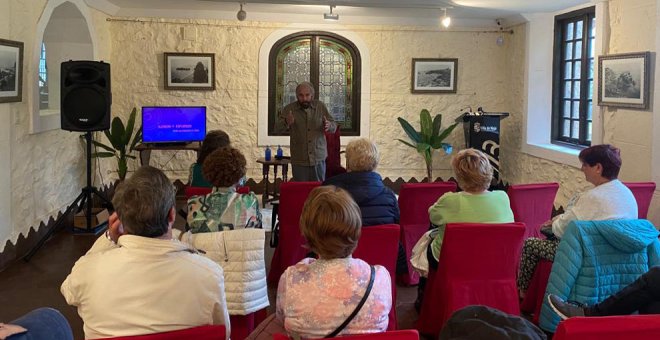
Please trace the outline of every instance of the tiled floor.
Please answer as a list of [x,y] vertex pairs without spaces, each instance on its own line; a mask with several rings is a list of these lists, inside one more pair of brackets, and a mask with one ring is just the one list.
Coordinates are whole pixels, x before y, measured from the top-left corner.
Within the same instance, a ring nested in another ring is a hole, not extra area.
[[[63,313],[73,328],[75,338],[80,340],[84,337],[82,329],[82,322],[77,313],[75,308],[68,306],[59,291],[59,287],[70,271],[75,261],[87,251],[96,238],[91,235],[74,235],[67,231],[61,231],[53,236],[33,258],[29,263],[21,261],[15,263],[0,273],[0,322],[8,322],[36,308],[46,306],[55,308]],[[411,328],[418,315],[412,306],[416,296],[416,287],[397,287],[397,309],[399,328]],[[274,251],[266,244],[266,262],[268,267]],[[180,227],[185,222],[178,217],[175,226]],[[270,292],[271,298],[271,304],[274,304],[274,292]]]

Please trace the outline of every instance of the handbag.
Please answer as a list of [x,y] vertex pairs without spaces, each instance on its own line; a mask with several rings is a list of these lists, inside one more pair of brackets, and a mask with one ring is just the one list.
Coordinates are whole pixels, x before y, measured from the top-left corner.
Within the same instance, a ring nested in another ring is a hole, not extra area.
[[353,319],[358,313],[361,309],[366,301],[372,289],[375,278],[375,268],[372,264],[370,267],[370,277],[365,294],[364,295],[361,300],[353,311],[344,322],[340,325],[332,332],[324,338],[332,338],[338,335]]
[[424,233],[422,237],[418,240],[414,247],[413,246],[412,253],[410,259],[410,263],[414,270],[418,273],[423,277],[428,277],[429,266],[427,254],[427,249],[432,241],[439,232],[439,228],[433,228]]

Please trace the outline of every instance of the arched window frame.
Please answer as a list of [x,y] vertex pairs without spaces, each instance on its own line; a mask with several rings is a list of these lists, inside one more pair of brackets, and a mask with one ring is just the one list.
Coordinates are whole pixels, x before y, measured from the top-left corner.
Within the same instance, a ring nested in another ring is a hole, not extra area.
[[277,135],[274,130],[278,110],[276,97],[277,91],[277,58],[282,47],[295,41],[305,39],[309,39],[310,43],[310,77],[309,81],[314,85],[317,93],[316,99],[319,99],[320,73],[319,57],[320,55],[320,40],[322,39],[331,41],[341,46],[347,51],[350,56],[351,70],[351,78],[352,82],[350,100],[350,112],[353,123],[350,129],[343,128],[341,132],[342,136],[360,136],[360,104],[361,60],[360,54],[358,48],[349,40],[335,33],[320,31],[302,31],[285,36],[277,41],[270,51],[269,56],[269,67],[268,71],[269,79],[268,130],[268,135]]
[[357,34],[338,25],[330,25],[322,24],[313,26],[297,24],[273,31],[263,42],[260,48],[259,55],[258,106],[258,135],[257,143],[259,146],[270,145],[276,145],[289,146],[289,136],[268,136],[268,114],[269,92],[268,72],[270,51],[277,41],[288,35],[299,32],[306,31],[320,31],[334,33],[352,42],[359,52],[362,60],[360,82],[360,136],[342,136],[341,140],[342,146],[355,139],[362,137],[369,137],[370,125],[370,116],[371,94],[370,81],[371,77],[370,68],[370,52],[365,41]]

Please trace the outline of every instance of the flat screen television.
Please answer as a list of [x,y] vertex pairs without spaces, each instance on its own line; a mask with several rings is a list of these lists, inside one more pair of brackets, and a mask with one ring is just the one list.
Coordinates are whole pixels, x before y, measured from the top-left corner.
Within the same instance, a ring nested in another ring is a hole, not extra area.
[[143,143],[170,143],[175,144],[201,141],[205,138],[206,132],[206,107],[202,106],[144,106],[142,109],[142,115]]

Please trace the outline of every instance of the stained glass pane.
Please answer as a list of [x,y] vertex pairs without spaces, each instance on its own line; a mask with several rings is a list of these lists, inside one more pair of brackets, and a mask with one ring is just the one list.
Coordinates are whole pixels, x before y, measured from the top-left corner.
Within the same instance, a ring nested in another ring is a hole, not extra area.
[[49,95],[47,74],[46,55],[46,46],[42,41],[41,47],[41,51],[39,61],[39,82],[38,80],[39,88],[39,103],[40,109],[49,109]]
[[295,88],[301,81],[310,81],[310,38],[303,37],[299,39],[285,44],[280,50],[277,56],[276,78],[276,112],[279,113],[284,106],[296,100]]
[[352,74],[351,70],[352,65],[350,53],[341,45],[331,40],[320,39],[319,58],[319,93],[318,98],[325,103],[330,113],[343,129],[351,126],[351,99],[352,87],[353,82],[351,78]]

